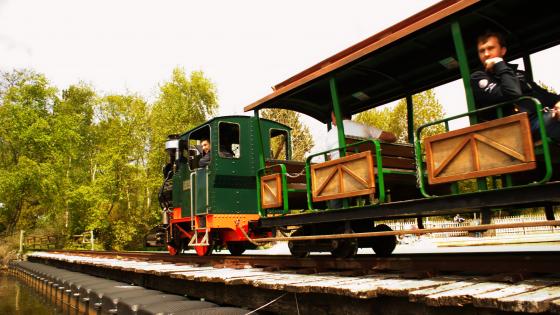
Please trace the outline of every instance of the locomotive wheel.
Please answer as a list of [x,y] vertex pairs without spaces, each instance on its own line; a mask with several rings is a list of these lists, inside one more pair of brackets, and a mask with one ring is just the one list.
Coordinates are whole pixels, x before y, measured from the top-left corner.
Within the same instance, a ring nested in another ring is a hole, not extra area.
[[179,252],[179,250],[172,245],[167,245],[167,249],[170,255],[172,256],[176,256]]
[[[289,249],[292,256],[298,258],[304,258],[308,256],[309,256],[309,251],[304,249],[299,246],[296,245],[297,242],[288,241],[288,245]],[[289,236],[304,236],[305,234],[303,228],[299,228],[294,232]]]
[[[374,250],[375,254],[381,257],[385,257],[391,255],[395,248],[397,243],[397,239],[395,235],[390,235],[388,236],[373,237],[372,243],[372,249]],[[376,232],[393,231],[390,227],[385,224],[379,224],[374,227],[373,231]]]
[[190,238],[182,238],[180,241],[179,251],[178,254],[183,254],[187,249],[188,251],[188,245],[190,241]]
[[198,256],[210,256],[213,250],[213,245],[206,245],[204,246],[194,246],[194,248]]
[[228,242],[227,244],[227,248],[233,256],[238,256],[242,255],[246,248],[245,244],[241,242]]
[[183,248],[182,247],[182,242],[183,240],[178,238],[178,236],[177,236],[167,243],[167,249],[169,253],[171,256],[175,256],[181,253]]
[[[334,257],[341,258],[346,258],[354,256],[358,250],[358,243],[357,239],[353,238],[347,238],[343,239],[337,239],[332,242],[337,242],[337,247],[330,252]],[[355,232],[350,229],[350,231],[345,231],[345,227],[341,227],[336,230],[336,234],[342,234],[346,233],[351,234]]]

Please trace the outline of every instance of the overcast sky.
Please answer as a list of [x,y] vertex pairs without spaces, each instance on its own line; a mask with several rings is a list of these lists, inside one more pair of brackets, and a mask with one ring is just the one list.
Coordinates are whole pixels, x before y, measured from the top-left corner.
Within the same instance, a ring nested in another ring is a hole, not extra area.
[[[187,71],[202,70],[217,86],[221,114],[242,114],[242,108],[271,92],[270,87],[353,44],[364,39],[437,2],[433,0],[354,1],[302,0],[264,1],[225,1],[54,0],[0,0],[0,70],[8,71],[14,68],[30,68],[44,74],[60,89],[81,81],[92,84],[99,93],[137,93],[152,101],[157,93],[158,84],[169,79],[173,68],[179,65]],[[536,77],[560,91],[560,80],[557,57],[560,51],[556,50],[533,60]],[[463,91],[460,84],[456,83],[435,92],[449,115],[464,111]]]

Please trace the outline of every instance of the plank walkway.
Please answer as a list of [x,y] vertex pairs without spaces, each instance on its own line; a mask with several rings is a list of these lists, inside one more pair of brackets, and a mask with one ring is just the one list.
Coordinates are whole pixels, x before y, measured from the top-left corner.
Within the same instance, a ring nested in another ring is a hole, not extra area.
[[310,293],[339,295],[357,299],[368,299],[384,296],[407,298],[410,302],[423,303],[428,306],[437,307],[447,306],[458,307],[468,305],[505,311],[525,313],[535,313],[548,312],[560,314],[560,274],[537,279],[524,279],[501,282],[487,277],[461,276],[440,276],[410,279],[400,274],[380,273],[361,276],[344,276],[339,273],[300,274],[288,271],[268,271],[258,268],[233,268],[227,267],[221,268],[193,265],[138,261],[128,259],[96,258],[74,255],[37,252],[27,256],[38,258],[126,271],[143,274],[148,274],[190,281],[210,283],[221,283],[227,285],[245,285],[253,287],[286,292],[304,294]]

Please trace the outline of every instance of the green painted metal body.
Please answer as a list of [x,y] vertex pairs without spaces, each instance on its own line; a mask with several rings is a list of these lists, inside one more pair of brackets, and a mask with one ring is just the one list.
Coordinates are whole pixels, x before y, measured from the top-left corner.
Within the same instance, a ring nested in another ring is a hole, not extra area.
[[[270,139],[260,136],[259,128],[265,133],[273,129],[285,131],[288,135],[288,149],[291,144],[289,127],[269,120],[245,116],[226,116],[224,117],[217,117],[181,135],[180,140],[182,152],[178,171],[173,178],[173,205],[180,205],[182,217],[190,217],[192,207],[194,214],[256,214],[258,201],[257,195],[256,175],[262,160],[270,158]],[[209,128],[210,140],[212,144],[211,151],[211,162],[206,168],[190,169],[186,144],[192,135],[204,128]],[[239,126],[239,137],[238,158],[231,158],[221,157],[218,153],[218,144],[220,140],[219,130],[222,123],[235,124]]]
[[340,156],[343,157],[346,153],[345,149],[346,145],[342,111],[339,102],[337,87],[335,78],[331,78],[329,81],[330,91],[331,94],[333,111],[335,116],[337,130],[338,140],[340,151]]

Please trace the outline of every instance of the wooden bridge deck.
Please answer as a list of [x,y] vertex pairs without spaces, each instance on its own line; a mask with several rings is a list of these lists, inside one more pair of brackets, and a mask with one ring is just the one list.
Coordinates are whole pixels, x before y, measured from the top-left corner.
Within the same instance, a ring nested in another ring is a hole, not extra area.
[[436,314],[444,308],[451,308],[449,312],[466,314],[475,313],[483,308],[486,314],[505,312],[526,313],[560,313],[560,273],[551,275],[504,274],[491,276],[461,275],[419,275],[415,273],[396,273],[370,271],[358,276],[353,272],[340,271],[312,273],[308,270],[269,270],[265,268],[243,267],[236,268],[204,266],[163,262],[152,262],[113,258],[100,258],[54,253],[39,252],[28,255],[30,260],[109,277],[120,277],[120,281],[136,283],[160,290],[195,296],[206,294],[205,299],[222,304],[231,304],[255,309],[278,297],[283,296],[264,310],[270,312],[284,314],[292,313],[297,308],[301,314],[339,314],[349,312],[353,314],[368,314],[374,309],[381,314],[398,314],[414,308],[425,314]]

